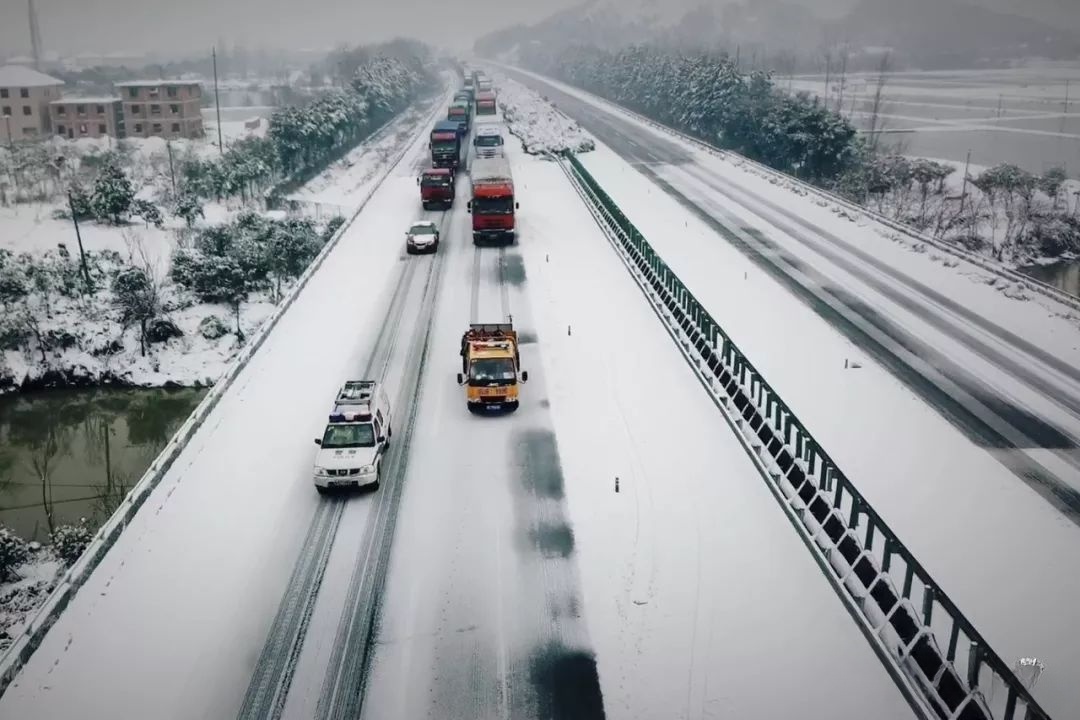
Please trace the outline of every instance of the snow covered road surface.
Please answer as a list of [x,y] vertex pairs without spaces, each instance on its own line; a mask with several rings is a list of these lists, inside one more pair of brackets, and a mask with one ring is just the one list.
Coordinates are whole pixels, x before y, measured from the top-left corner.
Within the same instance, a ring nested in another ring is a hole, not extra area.
[[1080,336],[1070,309],[1043,298],[1025,303],[1008,297],[988,286],[985,274],[965,264],[952,268],[908,251],[804,198],[715,156],[610,110],[606,104],[583,100],[584,94],[524,75],[597,136],[751,257],[887,366],[982,445],[1013,451],[1005,460],[1024,481],[1077,523],[1080,519]]
[[[446,348],[432,359],[417,427],[417,452],[408,474],[364,709],[364,717],[599,717],[598,701],[606,718],[704,717],[717,712],[748,717],[785,717],[828,709],[830,717],[910,717],[912,713],[825,581],[714,406],[710,403],[557,165],[526,157],[516,146],[510,150],[519,202],[518,245],[505,250],[453,246],[433,346]],[[530,373],[517,414],[479,419],[466,412],[462,390],[448,380],[457,370],[459,333],[470,320],[496,321],[509,314],[523,336],[522,364]],[[838,677],[853,690],[836,693]],[[790,691],[770,690],[780,680]]]
[[[235,716],[319,498],[311,484],[312,439],[324,425],[327,408],[341,382],[361,369],[373,339],[365,329],[380,326],[402,254],[403,228],[419,213],[414,177],[390,176],[252,360],[45,639],[0,701],[0,716],[24,718],[217,717]],[[402,163],[427,150],[421,134]],[[351,500],[352,504],[371,504],[372,495]]]
[[[829,319],[787,292],[785,281],[765,272],[698,214],[688,213],[686,197],[673,197],[610,148],[602,146],[580,159],[668,263],[738,343],[838,463],[1006,661],[1034,654],[1048,665],[1035,691],[1041,703],[1056,715],[1080,704],[1080,697],[1071,680],[1080,667],[1080,653],[1063,629],[1080,621],[1080,530],[1006,468],[1016,452],[971,442],[949,419],[921,400],[884,365],[870,360],[867,349],[831,325]],[[937,279],[934,288],[952,294],[952,286],[969,282],[961,276]],[[698,192],[693,199],[725,210],[709,193]],[[859,369],[844,369],[848,360],[863,364]],[[992,292],[1003,303],[1013,302]]]

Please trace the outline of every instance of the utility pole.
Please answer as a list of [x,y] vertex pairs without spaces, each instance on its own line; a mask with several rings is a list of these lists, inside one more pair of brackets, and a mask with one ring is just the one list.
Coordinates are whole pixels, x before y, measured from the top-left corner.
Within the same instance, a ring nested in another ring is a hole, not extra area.
[[217,131],[219,142],[219,153],[223,156],[224,150],[221,126],[220,103],[218,87],[218,78],[216,52],[216,46],[212,51],[214,82],[215,106],[217,122]]
[[9,149],[13,156],[12,160],[14,161],[14,155],[15,149],[13,137],[11,129],[11,119],[10,115],[4,115],[5,120],[7,137],[8,139]]
[[14,193],[14,202],[17,209],[19,189],[19,180],[16,166],[15,147],[11,127],[11,119],[10,115],[4,115],[7,135],[8,139],[9,151],[11,155],[10,162],[10,171]]
[[173,154],[171,146],[171,142],[167,139],[167,150],[169,162],[171,183],[174,199],[176,195],[176,184],[174,166]]
[[79,227],[71,193],[69,189],[67,195],[69,202],[69,208],[73,222],[77,238],[83,275],[88,292],[92,292],[92,286],[87,264]]
[[971,155],[971,150],[968,149],[965,164],[962,189],[960,199],[961,206],[960,207],[960,211],[962,214],[967,191],[968,177]]

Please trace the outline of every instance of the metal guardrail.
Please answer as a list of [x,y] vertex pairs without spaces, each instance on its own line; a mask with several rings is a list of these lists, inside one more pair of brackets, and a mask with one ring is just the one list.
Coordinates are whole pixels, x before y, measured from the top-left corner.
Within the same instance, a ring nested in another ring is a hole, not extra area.
[[[385,180],[419,139],[425,137],[421,134],[405,145],[389,162],[347,220],[326,243],[320,252],[240,353],[232,360],[213,387],[176,432],[110,518],[99,529],[82,555],[65,573],[50,595],[34,614],[21,633],[0,658],[0,697],[45,638],[47,632],[84,584],[143,504],[149,497],[192,438],[310,280],[321,266]],[[428,118],[433,118],[439,109],[437,104]]]
[[493,63],[507,69],[534,77],[544,82],[562,84],[574,92],[589,96],[591,102],[602,103],[613,111],[686,142],[737,165],[742,165],[770,178],[776,183],[785,183],[806,195],[812,195],[845,211],[863,216],[907,237],[935,248],[972,264],[1001,278],[1020,284],[1027,289],[1063,304],[1076,311],[1080,311],[1080,299],[1051,285],[1030,277],[998,262],[922,233],[914,228],[840,196],[729,150],[723,150],[700,139],[642,115],[619,104],[585,90],[522,68],[498,63]]
[[680,342],[685,355],[748,446],[766,481],[840,596],[882,657],[894,663],[891,672],[910,702],[913,690],[924,717],[963,720],[1050,720],[1027,689],[924,568],[719,325],[576,158],[567,153],[564,168],[601,226]]

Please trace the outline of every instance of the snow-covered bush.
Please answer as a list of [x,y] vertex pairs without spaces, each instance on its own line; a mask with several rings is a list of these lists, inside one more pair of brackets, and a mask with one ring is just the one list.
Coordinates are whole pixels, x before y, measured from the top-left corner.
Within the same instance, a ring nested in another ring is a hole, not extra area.
[[173,322],[166,318],[157,317],[153,319],[148,323],[146,331],[146,342],[152,344],[157,344],[166,342],[171,339],[183,337],[183,331]]
[[28,292],[28,285],[26,276],[17,263],[15,257],[11,251],[4,249],[0,249],[0,305],[6,309],[10,308],[11,304],[24,298]]
[[322,232],[322,239],[324,244],[330,240],[340,227],[344,224],[345,220],[344,216],[334,216],[328,220]]
[[81,556],[92,540],[94,530],[89,525],[86,518],[82,518],[78,523],[71,525],[59,525],[52,533],[53,548],[57,558],[67,565],[72,565]]
[[30,548],[28,543],[5,526],[0,525],[0,580],[11,579],[14,575],[15,570],[30,559]]
[[201,201],[195,191],[190,189],[181,192],[174,205],[173,212],[176,216],[184,220],[189,228],[193,227],[197,219],[205,217]]
[[156,228],[161,229],[164,224],[164,218],[158,207],[151,202],[143,199],[134,199],[131,205],[131,213],[136,216],[140,217],[148,227],[152,224]]
[[147,343],[151,341],[148,335],[148,325],[160,311],[160,294],[158,286],[146,270],[136,267],[128,267],[118,272],[112,282],[113,303],[120,312],[120,324],[125,328],[134,324],[139,326],[141,355],[145,356]]
[[512,80],[500,78],[498,101],[511,134],[519,138],[526,152],[530,154],[562,153],[569,150],[578,154],[596,149],[594,141],[580,126],[530,89]]
[[225,322],[219,317],[215,315],[208,315],[201,320],[199,324],[199,332],[201,336],[208,340],[216,340],[228,333],[229,329]]

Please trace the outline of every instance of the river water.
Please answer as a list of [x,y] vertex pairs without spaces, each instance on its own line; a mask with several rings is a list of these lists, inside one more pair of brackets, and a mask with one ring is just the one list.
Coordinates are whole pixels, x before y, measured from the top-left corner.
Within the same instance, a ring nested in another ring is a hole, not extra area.
[[1039,265],[1020,268],[1021,272],[1033,278],[1076,296],[1080,298],[1080,261],[1073,260],[1044,265]]
[[110,515],[207,391],[200,389],[162,390],[93,389],[20,394],[0,397],[0,522],[27,539],[48,542],[51,527],[87,519],[95,529]]

